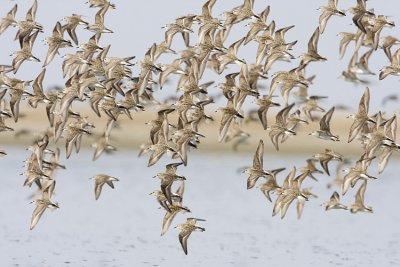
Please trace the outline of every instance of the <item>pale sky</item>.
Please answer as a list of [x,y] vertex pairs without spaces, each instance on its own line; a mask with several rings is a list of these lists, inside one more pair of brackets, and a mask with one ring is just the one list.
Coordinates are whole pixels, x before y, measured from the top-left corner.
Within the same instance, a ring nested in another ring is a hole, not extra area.
[[[164,37],[164,30],[160,28],[168,23],[173,22],[176,17],[188,14],[199,14],[204,1],[176,0],[115,1],[117,9],[109,11],[105,17],[105,25],[114,31],[114,34],[103,34],[99,45],[105,46],[111,44],[110,56],[136,56],[136,60],[140,60],[153,42],[160,43]],[[348,11],[346,17],[332,17],[329,21],[324,34],[320,36],[319,45],[319,53],[329,59],[324,63],[311,63],[307,69],[307,75],[317,75],[313,85],[309,89],[309,94],[326,95],[330,97],[321,104],[327,108],[335,104],[340,104],[356,107],[365,87],[346,82],[338,78],[343,70],[347,69],[348,62],[352,54],[353,44],[349,45],[348,49],[344,58],[339,61],[338,48],[340,39],[336,34],[343,31],[355,32],[356,28],[352,23],[352,15]],[[254,11],[259,14],[268,4],[272,7],[267,21],[275,20],[277,29],[291,25],[296,26],[286,34],[286,41],[299,40],[292,53],[296,57],[306,50],[308,41],[317,26],[320,13],[317,9],[320,5],[325,5],[327,1],[314,0],[300,1],[278,0],[255,0]],[[33,54],[43,60],[47,51],[47,46],[42,43],[43,38],[50,35],[57,20],[75,13],[84,15],[87,22],[92,23],[97,9],[89,9],[84,0],[80,1],[74,0],[65,1],[55,0],[39,0],[39,5],[36,20],[44,26],[45,34],[39,34],[33,49]],[[370,80],[371,98],[371,112],[377,111],[384,96],[400,91],[399,77],[389,76],[383,81],[379,81],[377,76],[359,76]],[[17,41],[13,41],[17,28],[10,28],[0,36],[0,64],[11,64],[12,59],[9,55],[18,49]],[[44,83],[45,87],[56,84],[62,85],[65,81],[61,75],[61,56],[68,53],[73,53],[74,49],[60,49],[60,54],[49,65]],[[396,24],[400,24],[397,16],[400,5],[399,0],[386,0],[384,1],[368,1],[368,8],[374,8],[376,14],[389,15]],[[14,1],[0,0],[0,16],[4,17],[14,4],[18,3],[17,19],[22,20],[33,1]],[[41,63],[25,62],[17,74],[17,78],[28,80],[34,79],[40,71]],[[223,12],[241,4],[243,0],[217,0],[213,10],[213,15],[218,16]],[[370,69],[378,74],[380,69],[389,63],[383,52],[379,50],[370,58]],[[239,56],[249,63],[254,62],[257,45],[253,42],[239,49]],[[246,35],[248,30],[244,22],[234,26],[231,34],[224,46],[228,46],[233,42]],[[238,66],[231,65],[220,78],[207,70],[202,81],[214,80],[218,83],[223,82],[225,74],[239,70]],[[294,67],[299,63],[299,59],[294,59],[292,63],[280,62],[274,64],[270,73],[280,70],[288,70]],[[93,35],[80,27],[77,33],[80,42],[85,42]],[[399,26],[391,29],[385,28],[380,36],[391,35],[400,38]],[[179,51],[183,44],[180,36],[176,35],[171,48]],[[339,1],[339,8],[346,10],[357,2],[353,1]],[[170,63],[171,57],[162,56],[157,63]],[[393,103],[387,107],[389,112],[395,110],[397,105]],[[176,91],[172,83],[170,88],[164,87],[163,91]],[[195,44],[197,40],[194,34],[190,44]],[[134,69],[134,74],[138,73],[137,65]],[[260,94],[267,94],[264,88]],[[270,80],[264,82],[269,87]],[[363,47],[361,53],[368,50]]]

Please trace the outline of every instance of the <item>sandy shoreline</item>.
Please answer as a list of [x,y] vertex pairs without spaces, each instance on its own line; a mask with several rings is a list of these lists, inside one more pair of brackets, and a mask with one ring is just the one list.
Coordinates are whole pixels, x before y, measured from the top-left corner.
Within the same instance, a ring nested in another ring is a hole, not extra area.
[[[304,154],[315,153],[326,148],[331,148],[343,154],[359,154],[361,150],[360,144],[355,141],[349,144],[347,142],[348,130],[352,121],[346,118],[346,114],[338,112],[334,117],[332,121],[332,132],[340,136],[341,141],[337,142],[321,140],[307,134],[310,132],[319,128],[318,122],[314,122],[304,126],[302,124],[297,131],[297,136],[291,137],[284,143],[280,145],[280,151],[276,152],[268,136],[268,132],[262,129],[261,124],[257,122],[251,122],[244,124],[244,130],[251,134],[247,144],[239,145],[238,152],[249,152],[254,150],[260,138],[265,139],[266,151],[274,151],[274,153],[300,153]],[[7,125],[14,128],[15,132],[2,132],[0,135],[0,146],[6,145],[11,146],[15,145],[28,147],[37,134],[46,130],[49,126],[45,112],[44,106],[40,106],[35,110],[22,104],[20,112],[22,116],[16,125],[11,118],[6,121]],[[111,138],[111,143],[116,146],[118,150],[135,150],[139,148],[141,144],[149,141],[149,131],[151,126],[144,124],[155,117],[155,112],[150,110],[154,107],[149,107],[147,111],[139,112],[132,112],[133,121],[123,114],[119,120],[119,126],[112,131]],[[207,137],[202,139],[199,148],[200,151],[233,151],[232,147],[232,143],[218,143],[218,126],[220,119],[220,113],[215,113],[213,109],[209,109],[206,113],[214,117],[215,121],[211,123],[203,123],[200,127],[200,132]],[[82,141],[83,147],[89,147],[94,141],[96,136],[102,132],[105,126],[107,119],[105,114],[99,119],[91,109],[78,107],[73,109],[80,112],[83,116],[88,116],[88,120],[96,126],[92,136],[85,136]],[[275,122],[272,113],[268,120],[270,122]],[[58,141],[59,146],[65,146],[62,139]]]

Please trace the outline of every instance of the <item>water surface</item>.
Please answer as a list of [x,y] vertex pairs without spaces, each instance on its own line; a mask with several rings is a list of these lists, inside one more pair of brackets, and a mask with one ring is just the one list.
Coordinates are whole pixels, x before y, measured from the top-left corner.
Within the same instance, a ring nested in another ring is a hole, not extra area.
[[[374,214],[351,214],[345,210],[326,212],[320,206],[333,192],[326,189],[327,176],[318,176],[319,182],[306,181],[304,186],[312,186],[314,191],[319,197],[306,203],[302,219],[296,220],[295,205],[291,206],[285,219],[271,216],[272,206],[257,188],[246,190],[246,175],[237,172],[238,168],[251,163],[252,155],[201,154],[196,151],[190,154],[188,168],[178,168],[179,174],[185,175],[187,180],[184,202],[193,212],[178,215],[165,235],[160,237],[161,224],[164,213],[150,193],[160,185],[158,179],[151,177],[163,169],[163,165],[168,159],[162,160],[155,167],[147,168],[147,157],[137,158],[135,152],[119,152],[111,156],[105,155],[93,164],[90,151],[82,151],[79,155],[73,154],[69,161],[62,158],[61,162],[67,164],[67,170],[60,170],[57,174],[56,193],[52,199],[60,204],[60,210],[46,211],[34,231],[29,231],[30,219],[35,204],[29,204],[33,188],[22,187],[24,177],[18,174],[23,172],[22,162],[28,155],[27,150],[6,148],[8,155],[0,159],[2,185],[0,189],[0,246],[2,266],[163,266],[300,266],[400,266],[400,260],[400,217],[396,203],[400,182],[396,174],[398,169],[394,159],[378,180],[369,183],[366,194],[366,204],[374,207]],[[207,229],[205,233],[192,233],[188,243],[189,256],[184,255],[178,240],[178,230],[173,227],[185,221],[187,217],[203,218],[208,221],[199,223]],[[114,190],[105,186],[99,200],[95,202],[93,183],[89,178],[97,173],[106,173],[119,178]],[[267,153],[264,160],[265,168],[270,169],[285,166],[289,168],[295,163],[299,168],[304,165],[302,156],[286,156],[270,158]],[[349,192],[343,200],[347,204],[354,200],[355,190]],[[281,183],[286,173],[278,177]],[[375,174],[376,170],[372,168],[370,173]]]

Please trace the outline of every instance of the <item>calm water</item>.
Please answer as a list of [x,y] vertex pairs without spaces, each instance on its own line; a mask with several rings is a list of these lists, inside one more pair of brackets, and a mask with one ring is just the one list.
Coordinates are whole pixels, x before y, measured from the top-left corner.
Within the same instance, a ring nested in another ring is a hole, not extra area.
[[[28,155],[27,150],[6,148],[8,155],[0,159],[2,185],[0,189],[0,236],[1,266],[175,266],[310,266],[400,266],[400,216],[397,205],[400,182],[395,158],[378,180],[368,184],[365,203],[374,207],[374,214],[361,214],[353,215],[345,211],[325,212],[320,206],[332,193],[325,188],[329,177],[319,175],[319,182],[307,181],[305,186],[311,186],[319,198],[307,201],[302,220],[296,220],[295,205],[290,208],[285,219],[271,217],[272,204],[267,201],[258,189],[246,190],[246,176],[237,172],[238,168],[251,163],[252,155],[200,154],[196,151],[190,155],[188,168],[181,168],[177,171],[188,178],[184,202],[193,212],[178,215],[165,236],[160,237],[161,224],[164,213],[149,193],[158,188],[158,179],[150,178],[163,169],[163,161],[151,168],[146,167],[147,157],[137,158],[135,153],[119,152],[111,156],[105,155],[95,163],[91,162],[91,153],[82,150],[79,156],[74,155],[68,160],[62,158],[61,162],[67,164],[67,170],[58,171],[56,193],[52,200],[59,202],[61,208],[53,212],[47,210],[33,231],[29,230],[30,219],[34,206],[29,198],[33,190],[22,186],[24,177],[18,175],[23,171],[22,162]],[[178,230],[172,227],[185,221],[187,216],[208,219],[200,224],[206,228],[206,233],[192,233],[188,243],[189,256],[183,254],[178,239]],[[115,190],[105,186],[99,201],[94,200],[93,181],[88,178],[98,173],[106,173],[119,178]],[[271,158],[265,155],[265,168],[303,166],[302,156],[283,156],[279,158]],[[343,202],[351,203],[354,191],[350,191]],[[285,175],[279,176],[281,182]]]

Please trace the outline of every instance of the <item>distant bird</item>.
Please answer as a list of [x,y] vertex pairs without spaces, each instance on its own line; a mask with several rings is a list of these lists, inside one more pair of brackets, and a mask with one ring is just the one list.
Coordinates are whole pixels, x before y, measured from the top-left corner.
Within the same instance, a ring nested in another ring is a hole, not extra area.
[[368,84],[369,82],[365,80],[360,79],[357,75],[357,69],[358,51],[356,50],[350,60],[348,66],[347,71],[342,71],[340,78],[342,78],[346,81],[354,83]]
[[259,104],[259,108],[257,112],[259,118],[264,130],[266,130],[268,126],[267,121],[267,113],[270,107],[275,107],[280,106],[280,104],[272,101],[272,95],[265,95],[261,97],[254,100],[254,101],[258,106]]
[[110,5],[111,8],[116,9],[115,4],[110,3],[108,0],[87,0],[89,1],[85,3],[90,5],[89,6],[89,7],[94,8],[99,7],[103,7],[107,5]]
[[321,170],[317,169],[314,162],[317,161],[316,159],[312,158],[306,160],[307,164],[307,166],[300,169],[301,172],[303,173],[307,173],[310,178],[316,181],[318,180],[313,176],[314,173],[318,173],[322,174],[323,172]]
[[340,203],[340,198],[339,194],[335,191],[330,198],[330,200],[326,202],[325,202],[321,205],[324,206],[326,211],[330,210],[331,209],[347,209],[347,206],[344,205]]
[[370,122],[374,123],[374,121],[368,116],[370,97],[370,92],[368,86],[360,100],[359,104],[358,111],[356,114],[348,116],[350,117],[354,117],[354,121],[350,127],[349,137],[348,138],[348,142],[350,142],[360,133],[361,129],[363,129],[368,122]]
[[343,156],[338,153],[337,153],[330,149],[324,149],[326,150],[322,153],[318,153],[313,156],[313,158],[320,161],[320,164],[321,166],[328,175],[330,175],[329,171],[328,164],[331,160],[342,161],[343,161]]
[[386,106],[389,101],[397,101],[399,99],[397,94],[393,94],[385,96],[382,100],[381,103],[382,106]]
[[337,35],[341,37],[340,43],[339,46],[339,58],[342,59],[350,42],[352,41],[356,41],[357,39],[357,35],[353,33],[345,32],[341,32],[338,34]]
[[109,176],[111,175],[102,174],[98,174],[94,176],[93,176],[92,180],[93,179],[95,183],[95,198],[97,201],[100,196],[102,189],[103,185],[106,184],[110,186],[110,187],[114,189],[114,185],[113,182],[119,181],[119,179],[115,177]]

